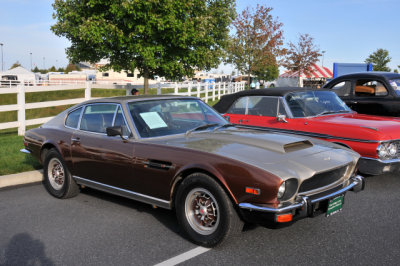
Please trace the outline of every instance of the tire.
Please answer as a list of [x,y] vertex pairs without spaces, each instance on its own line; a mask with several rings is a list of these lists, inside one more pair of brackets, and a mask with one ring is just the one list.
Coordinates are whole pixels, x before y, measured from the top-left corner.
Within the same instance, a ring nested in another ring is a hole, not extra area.
[[214,179],[207,175],[202,173],[194,173],[183,180],[178,189],[175,199],[175,206],[178,222],[185,235],[193,242],[199,245],[207,247],[212,247],[217,245],[241,232],[243,226],[243,222],[239,217],[233,206],[231,201],[223,189]]
[[47,191],[53,196],[57,198],[62,198],[64,199],[73,197],[79,194],[80,190],[79,187],[73,179],[68,169],[67,168],[63,159],[56,149],[50,149],[46,154],[44,164],[43,174],[44,176],[44,185]]

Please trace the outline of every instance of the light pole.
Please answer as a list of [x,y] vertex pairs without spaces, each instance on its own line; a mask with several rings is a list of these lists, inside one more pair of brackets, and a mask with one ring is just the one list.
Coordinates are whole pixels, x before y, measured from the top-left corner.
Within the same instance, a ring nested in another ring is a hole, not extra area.
[[4,68],[3,70],[4,67],[3,62],[3,43],[0,43],[1,49],[1,64],[2,72],[4,72]]
[[32,71],[33,70],[32,67],[32,52],[30,52],[30,70]]
[[324,65],[324,55],[326,51],[321,51],[322,55],[322,68]]

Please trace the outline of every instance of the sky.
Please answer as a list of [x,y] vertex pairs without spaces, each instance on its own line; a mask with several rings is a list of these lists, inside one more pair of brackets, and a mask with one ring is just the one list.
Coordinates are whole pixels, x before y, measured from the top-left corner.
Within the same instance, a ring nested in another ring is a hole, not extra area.
[[[272,15],[283,23],[284,39],[286,45],[289,41],[297,42],[299,35],[307,33],[312,36],[317,47],[324,52],[323,65],[332,69],[334,62],[347,63],[363,63],[368,56],[379,48],[387,49],[392,60],[388,65],[392,70],[400,64],[400,47],[399,20],[400,0],[259,0],[236,0],[238,14],[247,7],[255,8],[257,4],[273,8]],[[4,70],[9,69],[12,64],[18,61],[26,68],[30,69],[32,57],[32,67],[47,68],[52,66],[65,67],[68,62],[64,51],[70,44],[68,40],[57,36],[52,33],[50,27],[56,22],[52,17],[53,12],[52,5],[53,1],[47,0],[0,0],[0,43],[3,43],[3,54]],[[223,70],[229,74],[233,68],[228,65],[220,65],[218,72]]]

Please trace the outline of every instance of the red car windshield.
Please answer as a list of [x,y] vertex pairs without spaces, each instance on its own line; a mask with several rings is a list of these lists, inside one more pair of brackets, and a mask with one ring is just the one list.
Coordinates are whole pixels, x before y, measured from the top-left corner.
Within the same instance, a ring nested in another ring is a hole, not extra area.
[[326,91],[303,91],[301,92],[297,92],[289,93],[285,98],[288,105],[292,113],[293,117],[310,117],[322,115],[333,114],[338,113],[351,112],[351,110],[334,92]]

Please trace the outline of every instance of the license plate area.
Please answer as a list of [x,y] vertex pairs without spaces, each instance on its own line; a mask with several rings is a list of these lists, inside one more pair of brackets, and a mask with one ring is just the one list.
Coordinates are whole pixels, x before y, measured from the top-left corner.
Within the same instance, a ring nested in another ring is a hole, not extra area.
[[328,200],[326,215],[326,217],[332,216],[333,215],[341,211],[343,206],[344,200],[344,195],[341,195],[334,198]]

